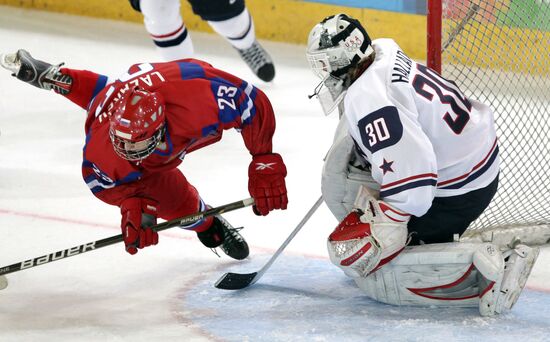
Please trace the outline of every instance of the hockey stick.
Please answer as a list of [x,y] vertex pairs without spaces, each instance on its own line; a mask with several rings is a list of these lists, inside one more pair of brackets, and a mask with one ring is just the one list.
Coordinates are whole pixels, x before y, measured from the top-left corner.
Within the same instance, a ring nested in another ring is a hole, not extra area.
[[256,272],[243,274],[237,273],[225,273],[215,284],[216,288],[228,290],[236,290],[243,289],[257,282],[263,275],[278,257],[314,213],[323,201],[322,195],[307,213],[301,221],[269,260],[260,270]]
[[[4,267],[0,267],[0,286],[6,279],[2,275],[26,269],[80,254],[118,243],[123,241],[123,236],[121,234],[115,236],[69,248],[42,256],[30,259]],[[157,232],[171,228],[195,222],[207,217],[220,214],[249,206],[255,203],[252,197],[244,200],[239,201],[213,208],[176,219],[164,222],[153,226],[152,229]]]

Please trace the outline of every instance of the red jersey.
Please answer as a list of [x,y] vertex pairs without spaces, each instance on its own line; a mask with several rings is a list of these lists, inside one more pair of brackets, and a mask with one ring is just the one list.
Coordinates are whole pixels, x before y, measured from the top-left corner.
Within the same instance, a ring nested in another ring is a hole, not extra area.
[[[185,59],[166,63],[137,64],[130,67],[127,72],[112,83],[108,83],[108,78],[93,72],[69,69],[63,69],[62,73],[69,74],[73,79],[72,90],[66,97],[89,111],[85,126],[86,140],[83,152],[82,175],[93,194],[109,204],[118,205],[123,199],[139,195],[147,185],[147,180],[151,174],[176,168],[187,153],[221,140],[223,130],[234,128],[241,132],[246,147],[252,155],[272,153],[272,138],[275,128],[275,121],[272,107],[266,95],[256,87],[237,77],[213,67],[207,63],[193,59]],[[140,161],[128,161],[118,156],[113,149],[109,135],[109,111],[124,91],[135,85],[148,91],[160,93],[165,101],[166,131],[165,138],[151,155]]]

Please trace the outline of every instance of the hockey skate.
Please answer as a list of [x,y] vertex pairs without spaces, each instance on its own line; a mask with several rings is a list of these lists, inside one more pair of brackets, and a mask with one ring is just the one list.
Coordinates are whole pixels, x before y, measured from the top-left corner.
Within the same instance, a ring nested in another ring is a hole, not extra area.
[[269,55],[261,45],[255,40],[252,46],[246,49],[236,49],[241,57],[247,64],[254,73],[262,80],[266,82],[272,81],[275,75],[274,65]]
[[47,90],[53,89],[56,92],[65,95],[69,93],[72,83],[72,78],[68,75],[64,75],[59,71],[63,63],[54,66],[50,64],[33,58],[26,50],[20,49],[16,53],[0,54],[0,65],[6,69],[11,71],[13,76],[24,82],[28,83],[36,87]]
[[232,258],[239,260],[246,258],[249,254],[249,249],[247,244],[243,237],[238,232],[241,228],[234,228],[229,222],[219,215],[213,217],[213,223],[209,229],[203,232],[198,232],[197,235],[200,241],[207,247],[213,249],[217,247],[220,247],[224,253]]

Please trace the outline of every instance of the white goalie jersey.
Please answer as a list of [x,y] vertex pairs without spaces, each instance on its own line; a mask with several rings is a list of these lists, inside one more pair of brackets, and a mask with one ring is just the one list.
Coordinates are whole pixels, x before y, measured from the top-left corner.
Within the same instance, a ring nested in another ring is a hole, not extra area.
[[373,178],[380,186],[380,198],[403,212],[421,217],[430,207],[434,196],[443,197],[460,195],[486,186],[494,180],[499,171],[498,147],[492,111],[488,106],[477,101],[466,98],[454,82],[445,79],[431,69],[415,62],[405,55],[392,39],[379,39],[372,42],[377,57],[371,66],[350,86],[344,99],[344,110],[349,130],[361,154],[371,165]]

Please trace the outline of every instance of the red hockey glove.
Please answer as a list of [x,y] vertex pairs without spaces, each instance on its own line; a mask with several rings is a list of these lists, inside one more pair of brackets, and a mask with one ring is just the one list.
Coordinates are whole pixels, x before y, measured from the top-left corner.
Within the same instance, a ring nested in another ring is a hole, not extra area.
[[249,166],[249,181],[248,186],[250,194],[255,199],[254,212],[258,215],[267,215],[271,210],[278,209],[286,209],[288,201],[287,196],[287,192],[285,182],[285,177],[287,173],[286,167],[280,155],[275,153],[257,155],[253,156],[253,159]]
[[158,233],[149,228],[156,224],[157,206],[156,202],[148,199],[133,197],[123,201],[120,206],[122,215],[121,226],[123,237],[127,252],[132,255],[137,253],[138,249],[158,244]]

